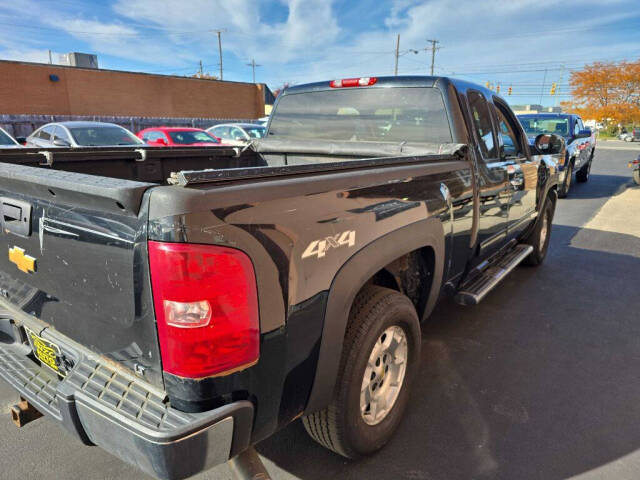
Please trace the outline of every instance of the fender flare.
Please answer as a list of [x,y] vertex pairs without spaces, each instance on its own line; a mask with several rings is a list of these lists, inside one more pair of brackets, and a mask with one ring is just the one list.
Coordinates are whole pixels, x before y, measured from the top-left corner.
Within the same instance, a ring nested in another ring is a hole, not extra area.
[[421,320],[427,317],[433,309],[439,296],[443,278],[445,258],[445,237],[443,224],[437,217],[431,217],[393,231],[368,244],[351,257],[340,269],[334,278],[329,289],[314,381],[304,414],[308,414],[323,409],[330,403],[338,375],[344,339],[351,306],[357,294],[362,287],[374,274],[397,258],[420,248],[429,247],[434,250],[434,265],[433,280],[426,305]]

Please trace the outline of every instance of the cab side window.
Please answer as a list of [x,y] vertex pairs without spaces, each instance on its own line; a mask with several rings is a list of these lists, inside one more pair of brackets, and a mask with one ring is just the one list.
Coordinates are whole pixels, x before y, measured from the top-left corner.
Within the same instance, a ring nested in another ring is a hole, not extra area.
[[522,154],[522,150],[514,121],[505,111],[505,107],[498,102],[495,102],[495,110],[498,126],[498,140],[501,158],[506,157],[520,156]]
[[53,131],[54,126],[47,126],[40,130],[40,131],[38,135],[38,138],[45,140],[51,140],[51,135]]
[[230,137],[234,140],[238,140],[243,141],[241,140],[246,140],[246,136],[242,130],[236,127],[235,127],[230,130]]
[[218,127],[213,129],[213,134],[218,137],[228,139],[229,137],[229,128],[227,127]]
[[497,159],[497,154],[496,143],[494,139],[494,134],[487,102],[483,95],[478,92],[470,91],[467,95],[474,128],[477,135],[481,152],[484,159]]
[[161,132],[157,131],[148,131],[150,132],[146,132],[143,136],[144,141],[156,141],[161,138],[163,138],[163,136]]
[[68,142],[66,143],[70,143],[70,139],[69,136],[64,128],[60,126],[57,126],[55,130],[54,138],[52,139],[57,140],[62,140]]

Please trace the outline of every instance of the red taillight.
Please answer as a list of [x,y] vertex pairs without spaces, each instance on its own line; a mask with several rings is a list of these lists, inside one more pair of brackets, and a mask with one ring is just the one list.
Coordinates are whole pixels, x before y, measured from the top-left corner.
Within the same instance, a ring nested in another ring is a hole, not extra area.
[[354,87],[363,86],[371,86],[377,82],[377,77],[362,77],[358,78],[350,78],[346,79],[334,80],[330,82],[330,87],[333,88]]
[[258,304],[254,269],[248,256],[239,250],[219,246],[148,241],[151,278],[163,368],[166,372],[183,377],[198,378],[234,371],[251,365],[257,361],[259,356],[259,325]]

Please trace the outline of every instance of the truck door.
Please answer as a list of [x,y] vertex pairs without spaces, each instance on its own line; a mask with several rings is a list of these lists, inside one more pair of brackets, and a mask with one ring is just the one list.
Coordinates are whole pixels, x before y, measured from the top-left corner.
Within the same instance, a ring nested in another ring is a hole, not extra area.
[[524,144],[526,138],[509,108],[499,99],[494,96],[492,109],[498,129],[498,145],[500,158],[506,166],[512,192],[511,203],[509,210],[508,237],[513,238],[525,229],[535,217],[539,166],[540,161],[538,156],[533,160]]
[[475,144],[477,149],[476,154],[478,158],[478,182],[480,198],[480,213],[478,235],[479,253],[481,257],[491,253],[502,245],[507,233],[508,213],[512,189],[509,182],[506,163],[500,159],[495,132],[487,101],[481,92],[470,90],[467,95],[473,130],[476,138]]

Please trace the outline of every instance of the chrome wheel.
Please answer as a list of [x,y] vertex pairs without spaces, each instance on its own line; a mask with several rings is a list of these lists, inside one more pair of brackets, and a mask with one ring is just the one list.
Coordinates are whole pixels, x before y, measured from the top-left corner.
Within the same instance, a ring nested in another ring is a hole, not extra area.
[[361,387],[360,402],[361,416],[365,423],[372,426],[381,422],[392,409],[397,399],[402,387],[406,371],[408,359],[408,347],[406,334],[403,329],[397,326],[391,326],[386,329],[377,340],[370,354],[364,374]]
[[543,216],[542,223],[540,230],[540,236],[539,243],[541,251],[544,248],[548,231],[549,223],[549,217],[548,212],[546,209],[545,212]]

